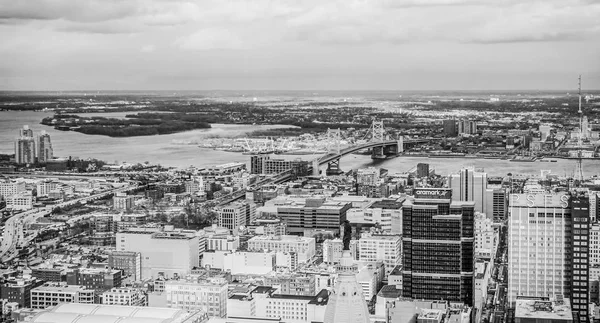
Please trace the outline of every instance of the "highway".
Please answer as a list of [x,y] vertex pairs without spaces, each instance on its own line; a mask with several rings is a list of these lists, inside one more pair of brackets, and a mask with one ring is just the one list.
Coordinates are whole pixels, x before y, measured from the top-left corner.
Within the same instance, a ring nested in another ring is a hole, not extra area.
[[[130,191],[138,188],[138,186],[134,186],[128,185],[128,186],[117,188],[90,196],[67,201],[59,204],[31,210],[14,215],[6,221],[2,242],[0,246],[0,262],[5,263],[16,257],[18,244],[23,244],[27,241],[18,241],[24,238],[23,234],[18,234],[21,229],[29,223],[33,223],[39,218],[50,214],[55,207],[63,207],[72,205],[76,203],[85,203],[102,198],[110,194]],[[35,236],[30,238],[31,241]],[[19,225],[19,222],[24,225]]]

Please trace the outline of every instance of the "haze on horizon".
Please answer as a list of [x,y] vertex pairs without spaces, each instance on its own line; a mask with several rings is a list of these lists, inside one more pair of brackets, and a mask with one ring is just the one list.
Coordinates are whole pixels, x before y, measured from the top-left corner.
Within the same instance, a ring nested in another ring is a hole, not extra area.
[[0,0],[0,90],[357,90],[572,90],[577,88],[577,75],[582,74],[584,89],[600,89],[600,0],[547,0],[541,1],[487,0],[305,0],[210,0],[194,1],[170,0]]

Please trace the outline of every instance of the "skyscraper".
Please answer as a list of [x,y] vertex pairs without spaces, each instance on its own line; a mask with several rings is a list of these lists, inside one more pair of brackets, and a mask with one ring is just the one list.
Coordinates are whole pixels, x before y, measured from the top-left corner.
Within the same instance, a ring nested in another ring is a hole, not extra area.
[[589,322],[589,266],[590,250],[589,246],[590,238],[589,201],[587,197],[579,196],[571,196],[570,205],[572,220],[568,233],[572,234],[571,245],[567,247],[567,254],[572,255],[572,268],[570,268],[572,272],[571,291],[571,299],[573,315],[579,315],[579,322]]
[[35,141],[33,137],[19,137],[15,142],[15,162],[18,164],[31,164],[35,163]]
[[472,307],[474,276],[473,264],[474,254],[474,202],[460,202],[452,200],[452,191],[448,189],[417,189],[414,194],[415,198],[406,200],[403,206],[403,266],[402,270],[403,288],[403,296],[415,299],[443,300],[462,302]]
[[41,131],[41,133],[38,138],[38,148],[37,152],[38,162],[41,163],[45,163],[49,160],[53,158],[53,151],[51,142],[50,137],[51,136],[44,131]]
[[452,119],[447,119],[449,120],[443,120],[443,123],[444,135],[449,136],[456,136],[457,134],[457,125],[456,120]]
[[497,187],[493,188],[487,188],[485,193],[484,208],[484,212],[487,216],[495,222],[503,222],[506,218],[507,211],[508,207],[508,195],[505,188],[501,187]]
[[29,128],[29,126],[28,125],[24,125],[22,129],[19,129],[19,137],[28,137],[33,138],[33,130]]
[[517,296],[540,297],[553,297],[557,295],[562,295],[567,298],[570,296],[569,261],[570,256],[568,252],[571,238],[567,231],[571,226],[571,210],[569,206],[569,195],[565,193],[551,195],[547,194],[511,194],[509,201],[508,274],[508,297],[510,304],[515,305]]
[[475,202],[475,211],[484,213],[486,210],[486,200],[487,178],[487,174],[482,169],[464,168],[458,173],[450,175],[448,179],[448,186],[452,191],[452,195],[453,199],[461,201],[471,201]]

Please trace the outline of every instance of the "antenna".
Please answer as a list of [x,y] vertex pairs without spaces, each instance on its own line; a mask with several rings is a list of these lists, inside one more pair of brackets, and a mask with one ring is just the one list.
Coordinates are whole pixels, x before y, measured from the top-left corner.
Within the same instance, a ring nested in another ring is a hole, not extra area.
[[578,109],[580,127],[579,129],[578,144],[577,165],[576,175],[579,181],[580,185],[583,180],[583,176],[582,153],[582,149],[583,127],[583,116],[581,100],[581,76],[580,74],[578,79],[579,107],[579,111]]

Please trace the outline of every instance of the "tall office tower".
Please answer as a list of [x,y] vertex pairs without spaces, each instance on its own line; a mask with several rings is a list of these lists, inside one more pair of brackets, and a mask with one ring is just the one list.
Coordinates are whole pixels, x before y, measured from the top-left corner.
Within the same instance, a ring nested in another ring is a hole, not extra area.
[[456,120],[452,119],[448,120],[443,120],[443,123],[444,135],[449,136],[456,136],[457,134],[457,125]]
[[51,136],[44,131],[43,130],[38,138],[38,150],[37,152],[38,162],[43,163],[45,163],[49,160],[53,158],[53,151],[51,142],[50,137]]
[[24,125],[22,129],[19,129],[19,137],[26,137],[33,138],[33,130],[29,128],[29,126],[28,125]]
[[403,290],[403,296],[415,299],[442,300],[461,302],[473,306],[474,277],[474,202],[464,202],[452,201],[452,191],[448,189],[416,189],[413,199],[407,199],[403,206],[403,266],[402,270]]
[[501,187],[496,187],[494,188],[487,188],[485,192],[484,212],[488,218],[492,219],[495,223],[502,222],[506,219],[508,207],[508,194],[505,188]]
[[418,163],[417,166],[417,177],[428,177],[430,172],[429,169],[429,164],[425,163]]
[[589,191],[589,210],[590,222],[594,223],[599,217],[600,219],[600,192],[598,191]]
[[465,201],[471,201],[475,202],[475,211],[483,213],[486,212],[486,202],[487,174],[482,169],[464,168],[458,173],[449,175],[448,182],[448,186],[452,191],[452,197],[454,200]]
[[31,164],[35,163],[35,141],[33,137],[21,137],[15,140],[15,162],[18,164]]
[[589,322],[589,286],[590,232],[591,227],[589,219],[589,201],[587,197],[577,196],[572,196],[570,204],[572,220],[570,230],[572,244],[571,244],[566,253],[572,255],[572,263],[571,300],[573,315],[579,316],[579,322]]
[[570,298],[570,258],[569,249],[571,237],[567,230],[571,228],[571,210],[569,206],[569,196],[566,192],[552,195],[544,194],[511,194],[509,201],[509,207],[508,268],[508,300],[513,307],[518,296],[535,297],[553,297],[557,295],[562,295],[566,298]]

